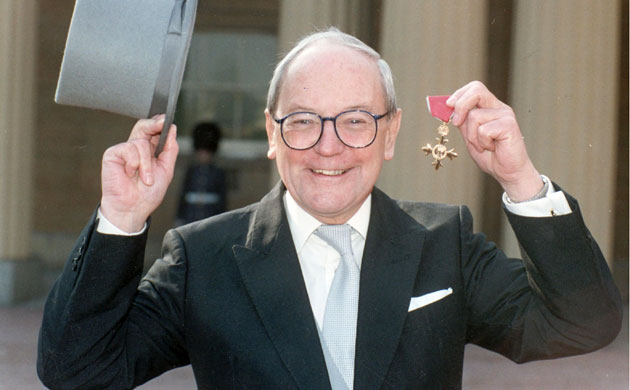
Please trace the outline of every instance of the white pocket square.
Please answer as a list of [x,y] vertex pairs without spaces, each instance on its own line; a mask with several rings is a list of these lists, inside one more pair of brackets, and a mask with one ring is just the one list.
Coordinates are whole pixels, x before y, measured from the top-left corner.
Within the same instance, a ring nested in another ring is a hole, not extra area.
[[408,310],[410,312],[440,300],[449,295],[454,291],[450,287],[446,289],[439,290],[416,297],[411,298]]

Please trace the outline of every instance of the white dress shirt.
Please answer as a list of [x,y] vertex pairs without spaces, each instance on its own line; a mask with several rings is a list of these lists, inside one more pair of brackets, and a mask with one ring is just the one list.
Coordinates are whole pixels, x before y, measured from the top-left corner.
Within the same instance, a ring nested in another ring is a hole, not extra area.
[[[283,198],[291,233],[298,257],[312,309],[317,325],[321,331],[328,293],[332,284],[335,272],[341,260],[340,254],[322,239],[313,233],[322,223],[302,209],[293,198],[287,190]],[[351,238],[354,258],[360,270],[369,222],[371,207],[371,195],[369,195],[355,214],[347,223],[352,227]]]

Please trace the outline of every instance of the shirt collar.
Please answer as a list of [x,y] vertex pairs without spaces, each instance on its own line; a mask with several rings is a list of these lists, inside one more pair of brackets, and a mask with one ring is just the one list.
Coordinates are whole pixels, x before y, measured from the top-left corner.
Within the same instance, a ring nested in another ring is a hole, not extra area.
[[[299,252],[309,237],[322,223],[303,209],[301,208],[288,191],[284,192],[283,200],[292,236],[297,252]],[[371,209],[371,193],[365,200],[357,212],[346,222],[365,240],[368,228]]]

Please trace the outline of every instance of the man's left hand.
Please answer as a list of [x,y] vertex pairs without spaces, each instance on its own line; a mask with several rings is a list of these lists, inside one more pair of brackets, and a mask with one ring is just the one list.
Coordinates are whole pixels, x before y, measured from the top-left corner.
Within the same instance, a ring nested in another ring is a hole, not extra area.
[[493,95],[484,84],[478,81],[473,81],[454,92],[447,101],[447,105],[454,108],[452,123],[459,128],[472,158],[481,169],[495,178],[506,192],[509,198],[516,202],[530,199],[539,193],[544,185],[540,175],[534,166],[527,153],[525,143],[512,109]]

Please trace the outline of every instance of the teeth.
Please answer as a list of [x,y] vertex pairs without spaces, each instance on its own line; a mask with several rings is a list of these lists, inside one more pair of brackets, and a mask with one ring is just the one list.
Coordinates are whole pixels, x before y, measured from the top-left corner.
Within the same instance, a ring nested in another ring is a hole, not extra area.
[[315,169],[314,172],[317,173],[329,176],[334,176],[343,174],[346,171],[344,170],[323,170]]

